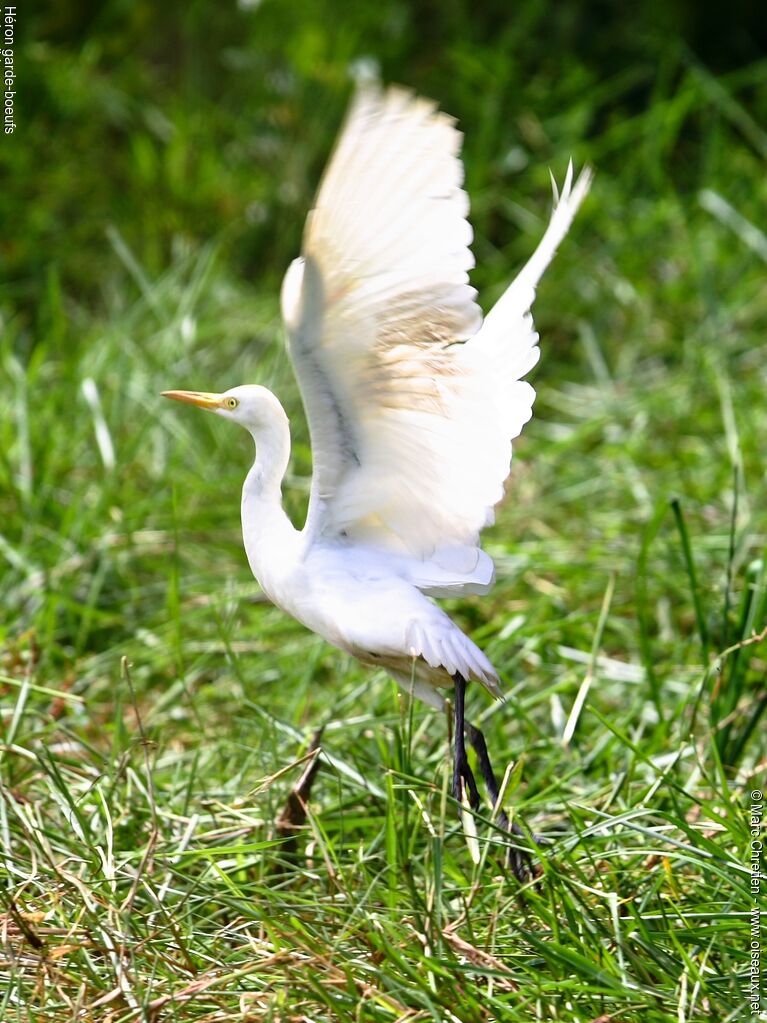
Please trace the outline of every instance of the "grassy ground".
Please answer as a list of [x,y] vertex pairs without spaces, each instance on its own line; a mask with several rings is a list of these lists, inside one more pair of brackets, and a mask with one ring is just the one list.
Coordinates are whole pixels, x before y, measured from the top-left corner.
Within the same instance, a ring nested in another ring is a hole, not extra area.
[[[561,176],[569,154],[598,168],[592,196],[542,286],[535,312],[543,340],[535,418],[519,445],[507,499],[486,542],[500,569],[494,593],[449,606],[500,669],[509,699],[494,707],[477,691],[469,702],[499,764],[512,764],[506,806],[552,840],[537,857],[543,877],[523,890],[501,865],[505,837],[485,814],[477,821],[480,863],[459,830],[447,789],[446,722],[314,638],[259,598],[240,547],[237,494],[251,455],[249,440],[220,421],[160,401],[165,387],[219,388],[256,379],[277,389],[294,420],[295,448],[287,504],[301,519],[311,461],[299,401],[280,341],[276,291],[345,99],[346,60],[373,47],[363,15],[331,45],[320,33],[324,7],[316,3],[297,26],[282,25],[281,7],[264,12],[264,46],[235,45],[220,26],[182,23],[190,64],[170,73],[158,55],[121,66],[108,17],[84,47],[27,39],[26,100],[37,114],[2,153],[14,174],[1,202],[19,230],[6,234],[0,354],[0,722],[1,1020],[20,1021],[472,1020],[648,1023],[748,1019],[750,792],[765,786],[767,515],[765,511],[767,178],[767,65],[753,62],[713,75],[680,43],[654,44],[602,80],[596,54],[536,65],[543,36],[512,65],[519,24],[491,42],[452,27],[441,65],[419,63],[412,40],[384,60],[385,75],[419,85],[464,117],[480,284],[487,305],[535,243],[549,211],[548,164]],[[291,849],[275,827],[319,725],[325,729],[306,827]],[[216,43],[222,92],[207,98],[202,27]]]

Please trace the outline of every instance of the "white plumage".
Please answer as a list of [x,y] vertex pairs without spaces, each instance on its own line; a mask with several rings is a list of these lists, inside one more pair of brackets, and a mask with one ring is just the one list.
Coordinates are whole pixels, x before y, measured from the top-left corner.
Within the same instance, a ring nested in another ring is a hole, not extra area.
[[283,314],[288,330],[289,348],[303,393],[311,431],[314,466],[307,534],[314,538],[339,536],[413,557],[410,580],[435,595],[481,592],[492,583],[492,565],[478,548],[479,530],[493,521],[493,507],[501,498],[511,459],[511,441],[530,417],[535,391],[521,379],[537,361],[539,351],[530,313],[535,287],[589,186],[588,172],[571,189],[571,170],[550,225],[534,256],[483,323],[467,274],[473,263],[467,196],[461,187],[460,136],[453,119],[401,89],[366,89],[358,95],[307,222],[303,258],[291,264],[283,289]]
[[485,592],[493,582],[493,562],[479,547],[480,530],[491,522],[510,468],[511,444],[530,417],[535,392],[523,379],[539,357],[530,309],[537,284],[589,188],[591,173],[586,169],[573,186],[571,166],[547,229],[535,253],[484,321],[469,282],[472,237],[455,121],[430,103],[402,89],[367,86],[355,98],[306,225],[302,256],[290,266],[281,293],[288,348],[302,392],[312,439],[313,475],[308,517],[303,531],[296,531],[282,510],[280,486],[291,451],[288,420],[277,398],[260,386],[235,387],[222,395],[166,391],[170,397],[206,407],[245,426],[254,437],[258,455],[243,487],[243,534],[251,568],[269,597],[305,625],[368,664],[384,667],[398,682],[435,706],[443,705],[438,689],[475,678],[495,696],[501,695],[497,673],[482,652],[429,597]]

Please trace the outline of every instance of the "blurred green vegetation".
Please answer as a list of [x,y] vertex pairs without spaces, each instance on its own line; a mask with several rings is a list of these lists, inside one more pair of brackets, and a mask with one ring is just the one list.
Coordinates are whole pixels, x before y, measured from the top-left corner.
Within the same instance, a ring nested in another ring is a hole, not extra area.
[[[740,168],[727,157],[725,167],[710,166],[722,149],[711,140],[730,120],[748,137],[747,120],[765,121],[759,41],[766,31],[755,5],[739,2],[727,7],[679,3],[519,3],[512,12],[505,3],[406,3],[400,0],[344,5],[328,0],[304,0],[299,7],[280,2],[160,5],[140,2],[63,4],[20,17],[19,132],[1,148],[4,176],[0,208],[5,297],[19,302],[31,327],[51,273],[60,279],[65,293],[78,303],[96,303],[109,280],[107,226],[113,224],[151,275],[162,271],[179,239],[200,242],[224,235],[233,272],[274,286],[299,242],[302,219],[350,92],[350,69],[356,60],[373,59],[385,80],[401,81],[438,100],[468,129],[465,152],[478,236],[506,249],[516,236],[500,198],[522,200],[540,190],[549,165],[569,153],[596,160],[602,177],[625,173],[629,148],[631,173],[623,182],[638,195],[653,195],[660,186],[692,190],[723,172],[738,186]],[[668,108],[661,127],[653,115],[660,103]],[[723,94],[710,73],[728,74]],[[734,194],[737,206],[749,196]]]

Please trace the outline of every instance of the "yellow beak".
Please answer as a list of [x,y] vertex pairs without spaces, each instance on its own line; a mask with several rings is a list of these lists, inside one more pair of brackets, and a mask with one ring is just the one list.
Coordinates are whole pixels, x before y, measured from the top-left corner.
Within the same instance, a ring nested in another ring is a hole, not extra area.
[[204,409],[213,410],[219,409],[223,407],[223,395],[214,393],[174,390],[162,392],[162,396],[175,400],[194,405]]

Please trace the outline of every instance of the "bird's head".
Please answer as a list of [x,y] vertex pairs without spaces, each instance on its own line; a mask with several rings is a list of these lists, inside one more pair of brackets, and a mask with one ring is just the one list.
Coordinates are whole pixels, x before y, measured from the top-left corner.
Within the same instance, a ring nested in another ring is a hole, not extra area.
[[216,393],[174,390],[162,392],[163,396],[199,407],[213,412],[242,426],[255,436],[274,425],[276,421],[286,421],[285,413],[276,397],[266,388],[256,385],[242,385],[230,389],[222,393]]

